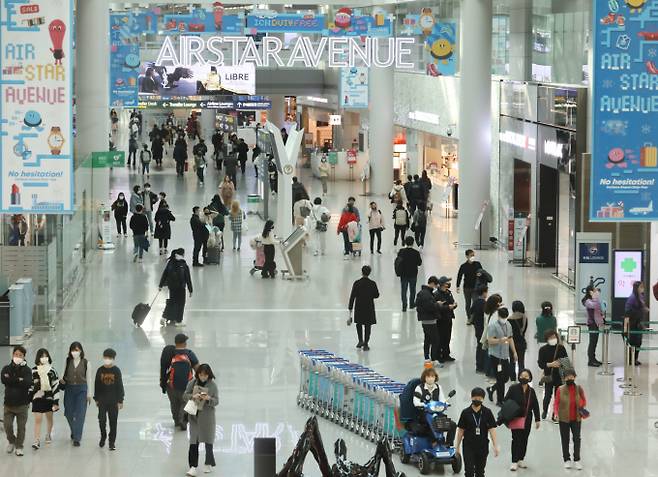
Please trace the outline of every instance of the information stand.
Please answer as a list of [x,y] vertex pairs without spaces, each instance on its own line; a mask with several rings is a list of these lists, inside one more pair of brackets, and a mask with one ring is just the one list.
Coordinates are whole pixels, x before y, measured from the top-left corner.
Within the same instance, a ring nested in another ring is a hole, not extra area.
[[293,231],[286,239],[281,242],[281,249],[287,269],[281,271],[283,278],[288,280],[301,279],[305,279],[309,276],[303,268],[303,250],[304,242],[307,231],[305,227],[299,226],[293,230]]

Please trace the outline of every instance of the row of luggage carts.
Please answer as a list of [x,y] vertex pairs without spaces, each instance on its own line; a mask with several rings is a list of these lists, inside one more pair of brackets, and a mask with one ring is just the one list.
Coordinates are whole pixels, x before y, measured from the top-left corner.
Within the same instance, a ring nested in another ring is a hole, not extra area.
[[406,386],[359,364],[352,363],[325,350],[300,350],[300,386],[297,402],[298,406],[333,422],[374,442],[385,436],[393,448],[400,443],[404,431],[397,418],[399,405],[399,396]]

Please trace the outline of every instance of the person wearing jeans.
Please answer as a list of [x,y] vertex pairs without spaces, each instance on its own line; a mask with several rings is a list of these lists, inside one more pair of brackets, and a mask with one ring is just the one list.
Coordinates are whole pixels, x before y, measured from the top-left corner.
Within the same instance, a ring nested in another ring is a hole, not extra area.
[[407,311],[407,295],[409,298],[409,305],[411,309],[415,308],[416,287],[417,279],[418,269],[422,264],[422,259],[419,251],[413,248],[414,242],[414,237],[406,237],[404,241],[405,247],[399,250],[396,260],[396,273],[400,277],[402,309],[403,313]]
[[65,391],[64,398],[65,417],[66,417],[70,428],[72,441],[74,446],[79,447],[82,436],[87,407],[92,399],[91,390],[88,385],[91,381],[91,377],[89,363],[84,357],[84,351],[80,342],[73,342],[70,346],[63,377],[60,382],[64,387]]
[[368,224],[370,239],[370,251],[372,255],[374,252],[375,239],[377,239],[377,253],[381,254],[381,235],[385,227],[383,214],[378,208],[376,202],[370,202],[370,210],[368,216]]
[[[421,289],[417,294],[415,302],[418,322],[421,322],[424,335],[424,342],[423,349],[425,361],[432,361],[436,367],[443,367],[439,362],[440,354],[440,340],[437,323],[437,318],[441,305],[435,300],[434,293],[439,281],[436,276],[431,276],[428,280],[427,285],[422,285]],[[409,237],[412,241],[414,239]]]
[[582,470],[580,451],[581,443],[581,422],[583,413],[585,413],[586,399],[585,394],[581,386],[575,384],[576,374],[575,370],[571,369],[567,369],[564,373],[565,384],[559,387],[556,392],[554,406],[554,413],[557,417],[559,421],[560,434],[564,464],[565,469],[570,469],[572,465],[569,446],[570,444],[570,433],[573,437],[573,465],[578,470]]
[[147,217],[143,214],[144,207],[140,203],[136,207],[136,211],[131,218],[129,226],[133,233],[133,241],[134,245],[133,256],[133,262],[138,261],[136,260],[142,261],[143,253],[147,246],[146,234],[149,229],[149,225]]
[[514,345],[512,327],[508,322],[509,310],[503,307],[498,309],[497,314],[497,319],[491,319],[487,329],[489,355],[490,357],[492,369],[495,371],[496,383],[487,389],[489,399],[493,401],[493,394],[496,390],[496,405],[502,405],[504,394],[506,381],[508,380],[510,360],[510,349],[515,360],[518,359]]
[[[18,345],[13,348],[12,361],[1,370],[1,381],[5,386],[4,409],[4,427],[8,443],[6,452],[10,454],[15,452],[16,456],[23,456],[23,448],[25,437],[26,425],[28,417],[28,407],[30,400],[30,388],[32,384],[32,372],[25,359],[26,351],[23,346]],[[15,435],[13,421],[16,420],[16,433]]]

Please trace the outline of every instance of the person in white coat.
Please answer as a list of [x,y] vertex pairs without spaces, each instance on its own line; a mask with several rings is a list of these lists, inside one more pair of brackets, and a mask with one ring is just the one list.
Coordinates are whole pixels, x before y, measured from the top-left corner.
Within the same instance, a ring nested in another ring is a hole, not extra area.
[[326,235],[330,218],[330,211],[322,204],[322,200],[320,197],[316,197],[313,202],[312,215],[313,223],[314,221],[313,227],[315,238],[314,242],[315,246],[314,255],[316,256],[320,254],[325,256],[326,248]]

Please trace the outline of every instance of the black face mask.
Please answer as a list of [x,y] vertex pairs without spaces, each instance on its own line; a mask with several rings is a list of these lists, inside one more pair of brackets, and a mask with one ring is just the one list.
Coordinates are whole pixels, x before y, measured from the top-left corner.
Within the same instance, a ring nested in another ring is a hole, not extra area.
[[573,379],[569,379],[565,380],[565,382],[567,385],[573,385],[575,384],[575,380]]
[[519,378],[519,382],[520,384],[525,385],[529,383],[530,382],[529,379],[525,378]]
[[482,401],[478,400],[474,400],[476,399],[472,400],[472,404],[474,407],[478,407],[482,405]]

